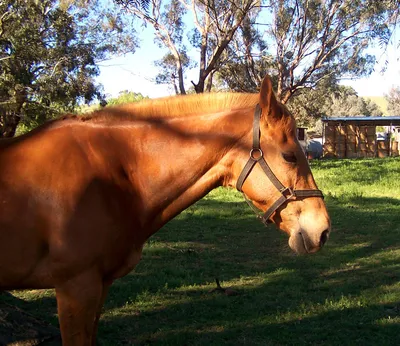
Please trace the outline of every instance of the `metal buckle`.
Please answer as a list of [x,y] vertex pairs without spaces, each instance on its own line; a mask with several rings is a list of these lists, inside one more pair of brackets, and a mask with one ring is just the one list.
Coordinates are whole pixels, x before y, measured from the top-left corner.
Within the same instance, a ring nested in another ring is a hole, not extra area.
[[293,198],[295,195],[294,190],[289,187],[285,187],[280,190],[280,192],[287,200]]

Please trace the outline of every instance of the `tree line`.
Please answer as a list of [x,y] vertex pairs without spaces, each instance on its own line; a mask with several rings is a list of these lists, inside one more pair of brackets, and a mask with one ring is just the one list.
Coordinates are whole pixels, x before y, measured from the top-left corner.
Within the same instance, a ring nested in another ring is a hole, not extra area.
[[[398,23],[400,0],[144,0],[116,0],[112,2],[97,0],[5,0],[0,3],[0,137],[14,136],[18,124],[30,128],[63,112],[73,112],[79,104],[95,101],[104,105],[106,101],[101,85],[96,84],[95,78],[99,73],[98,63],[123,53],[133,53],[140,48],[135,28],[143,24],[153,27],[155,41],[167,53],[155,63],[159,70],[154,82],[168,85],[178,94],[210,92],[217,90],[231,90],[241,92],[255,92],[266,72],[272,76],[278,98],[289,107],[303,125],[312,124],[323,115],[382,115],[377,106],[357,96],[354,90],[339,85],[340,80],[347,78],[358,78],[369,75],[374,69],[376,58],[368,48],[374,45],[387,46]],[[196,80],[188,80],[188,70],[197,72]],[[400,92],[395,89],[388,97],[394,101]]]

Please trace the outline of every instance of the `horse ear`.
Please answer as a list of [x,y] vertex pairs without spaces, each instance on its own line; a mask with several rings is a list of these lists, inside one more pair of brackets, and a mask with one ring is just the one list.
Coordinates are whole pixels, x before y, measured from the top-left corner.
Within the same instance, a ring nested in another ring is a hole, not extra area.
[[282,112],[280,110],[278,106],[278,102],[274,93],[272,85],[272,81],[268,75],[266,75],[262,83],[259,98],[259,104],[262,109],[262,115],[271,119],[279,120],[282,116]]

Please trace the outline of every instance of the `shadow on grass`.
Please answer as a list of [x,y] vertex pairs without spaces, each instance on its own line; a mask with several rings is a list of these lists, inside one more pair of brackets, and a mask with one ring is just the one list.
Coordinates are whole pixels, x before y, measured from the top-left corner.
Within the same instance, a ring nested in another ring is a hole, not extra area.
[[[273,227],[263,228],[242,203],[207,201],[200,201],[195,208],[169,224],[150,241],[142,261],[132,274],[115,283],[106,306],[109,311],[132,311],[134,315],[121,317],[111,312],[103,320],[102,338],[116,328],[124,334],[119,342],[129,344],[309,344],[396,344],[400,334],[399,315],[400,294],[399,237],[400,228],[398,216],[400,212],[398,200],[389,198],[368,198],[356,197],[347,199],[344,205],[332,198],[327,202],[332,212],[334,230],[326,247],[319,254],[302,257],[294,256],[286,246],[287,238]],[[240,296],[228,297],[208,293],[215,276],[230,284],[240,291]]]
[[[262,304],[264,310],[251,311],[246,309],[236,315],[226,314],[228,302],[224,305],[214,299],[212,309],[202,309],[203,313],[207,313],[208,319],[196,312],[199,304],[191,303],[184,306],[179,306],[182,315],[178,319],[171,315],[169,309],[158,311],[151,314],[142,314],[137,316],[115,317],[112,322],[107,320],[102,326],[108,335],[114,331],[113,327],[124,325],[124,337],[113,341],[118,344],[143,345],[286,345],[397,345],[399,338],[399,325],[395,323],[385,323],[389,316],[393,314],[390,307],[382,305],[370,305],[366,307],[352,307],[339,310],[325,311],[313,316],[302,316],[300,312],[297,317],[284,322],[277,322],[274,316],[277,312],[272,304],[268,305]],[[228,303],[243,310],[242,305],[233,300]],[[148,324],[154,325],[152,330],[148,329]],[[114,344],[112,342],[102,344]]]
[[[43,345],[56,345],[60,344],[61,338],[59,330],[48,321],[40,317],[48,307],[55,306],[55,297],[42,297],[39,303],[27,301],[18,298],[7,292],[0,292],[0,345],[16,345],[20,346]],[[33,313],[27,313],[26,310],[31,310]],[[43,310],[38,314],[38,310]],[[47,307],[44,309],[40,308]]]
[[[131,274],[115,282],[110,291],[99,331],[100,345],[146,344],[180,345],[234,345],[347,344],[365,344],[396,345],[400,334],[400,252],[399,200],[388,198],[373,198],[353,197],[343,202],[332,198],[327,199],[333,225],[331,239],[320,253],[310,256],[294,256],[288,248],[286,236],[272,226],[267,228],[258,222],[244,203],[202,200],[171,222],[149,240],[141,262]],[[236,297],[208,292],[214,286],[215,277],[219,278],[224,286],[232,285],[239,293]],[[21,306],[32,313],[45,306],[39,299]],[[55,302],[48,302],[53,306],[44,308],[55,313]]]

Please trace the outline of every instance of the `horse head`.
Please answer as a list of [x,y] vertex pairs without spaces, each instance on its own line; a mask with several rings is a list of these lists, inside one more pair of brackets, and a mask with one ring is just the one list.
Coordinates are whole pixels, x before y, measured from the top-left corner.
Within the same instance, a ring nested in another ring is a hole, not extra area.
[[330,221],[323,198],[322,192],[318,190],[304,153],[297,138],[295,120],[286,107],[277,100],[273,91],[270,79],[267,75],[262,84],[259,96],[259,101],[254,114],[253,128],[246,137],[247,147],[251,136],[252,138],[252,148],[249,155],[248,150],[242,149],[237,161],[241,163],[234,166],[234,174],[237,178],[236,188],[243,192],[249,203],[262,213],[260,217],[264,223],[271,222],[289,235],[289,246],[297,253],[312,253],[318,251],[328,239],[330,231]]

